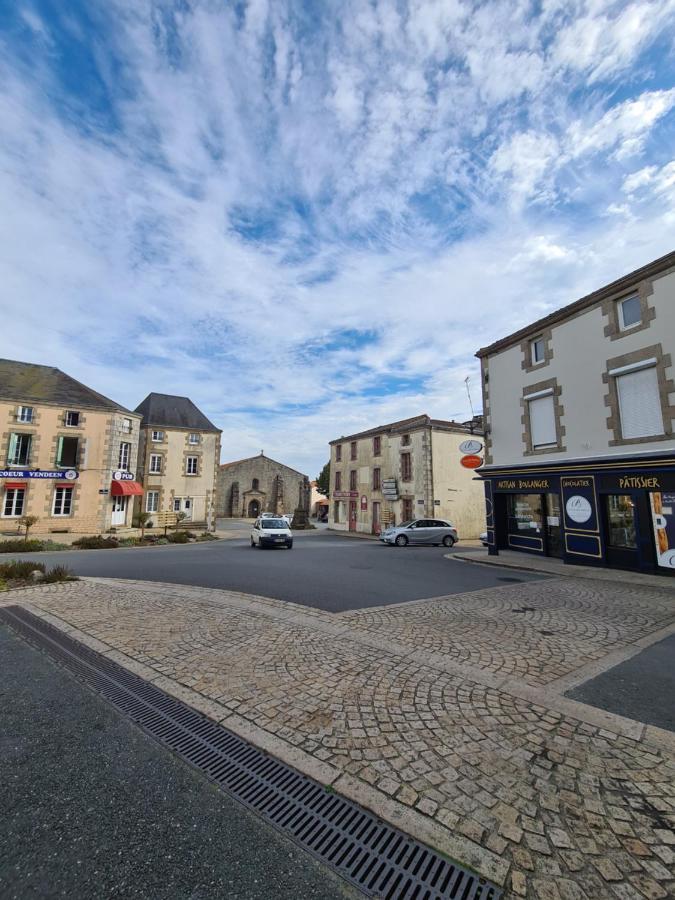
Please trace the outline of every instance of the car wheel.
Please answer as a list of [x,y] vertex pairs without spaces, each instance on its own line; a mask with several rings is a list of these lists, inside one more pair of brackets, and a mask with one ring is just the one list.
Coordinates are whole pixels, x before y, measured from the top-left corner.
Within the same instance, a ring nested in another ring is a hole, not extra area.
[[446,535],[443,539],[443,545],[448,548],[453,546],[455,542],[455,539],[450,535]]
[[396,546],[400,547],[404,547],[409,544],[408,539],[405,535],[398,535],[395,540]]
[[293,545],[293,544],[292,540],[291,542],[287,543],[287,549],[292,549]]
[[252,537],[250,539],[250,544],[251,548],[253,548],[255,547],[255,543]]

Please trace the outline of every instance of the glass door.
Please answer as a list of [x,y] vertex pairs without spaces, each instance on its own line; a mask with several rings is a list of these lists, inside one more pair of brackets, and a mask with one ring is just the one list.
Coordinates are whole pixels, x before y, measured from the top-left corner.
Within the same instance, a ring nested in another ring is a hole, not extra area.
[[606,551],[607,562],[611,565],[627,568],[639,568],[639,544],[637,506],[636,499],[632,493],[604,495]]
[[548,556],[562,558],[563,554],[563,550],[561,532],[561,522],[560,495],[556,493],[548,493],[544,495],[545,501],[545,522],[546,544],[546,552]]

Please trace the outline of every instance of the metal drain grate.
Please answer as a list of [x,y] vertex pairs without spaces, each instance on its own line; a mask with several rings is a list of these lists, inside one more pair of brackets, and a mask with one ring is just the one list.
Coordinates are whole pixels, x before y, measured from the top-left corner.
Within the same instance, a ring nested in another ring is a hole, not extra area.
[[262,752],[219,725],[21,607],[0,607],[0,619],[31,643],[45,651],[96,690],[151,735],[290,838],[340,874],[368,896],[392,900],[500,900],[504,891],[399,831],[352,802],[328,791],[322,785]]

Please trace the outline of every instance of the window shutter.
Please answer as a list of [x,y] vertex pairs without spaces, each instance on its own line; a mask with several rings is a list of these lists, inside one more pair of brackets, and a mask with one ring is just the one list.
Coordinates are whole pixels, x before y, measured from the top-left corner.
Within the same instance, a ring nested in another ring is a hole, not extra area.
[[557,444],[556,427],[554,408],[554,397],[550,395],[529,401],[530,428],[533,448]]
[[623,438],[636,438],[664,434],[656,367],[651,367],[615,377],[619,401],[621,424],[621,431]]
[[15,462],[17,455],[17,450],[18,436],[15,432],[10,435],[9,451],[8,454],[8,461],[11,465]]
[[64,438],[59,435],[57,443],[56,462],[57,466],[62,464],[63,452],[63,446]]

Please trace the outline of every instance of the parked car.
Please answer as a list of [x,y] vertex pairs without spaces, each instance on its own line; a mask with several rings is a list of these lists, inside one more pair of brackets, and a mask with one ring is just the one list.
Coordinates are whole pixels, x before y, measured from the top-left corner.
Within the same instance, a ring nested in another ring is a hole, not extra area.
[[284,546],[291,550],[293,543],[293,536],[288,522],[285,517],[280,517],[260,516],[253,525],[250,537],[250,546],[261,548],[275,546]]
[[459,539],[455,527],[450,523],[444,520],[434,519],[419,519],[405,522],[397,526],[390,526],[380,534],[380,540],[384,543],[401,547],[411,544],[431,544],[435,546],[443,545],[451,548]]
[[281,518],[285,520],[290,527],[293,518],[290,515],[286,514],[278,514],[270,512],[265,512],[260,515],[260,519],[271,518]]
[[488,538],[488,532],[484,532],[479,535],[479,539],[484,546],[488,546],[489,545]]

